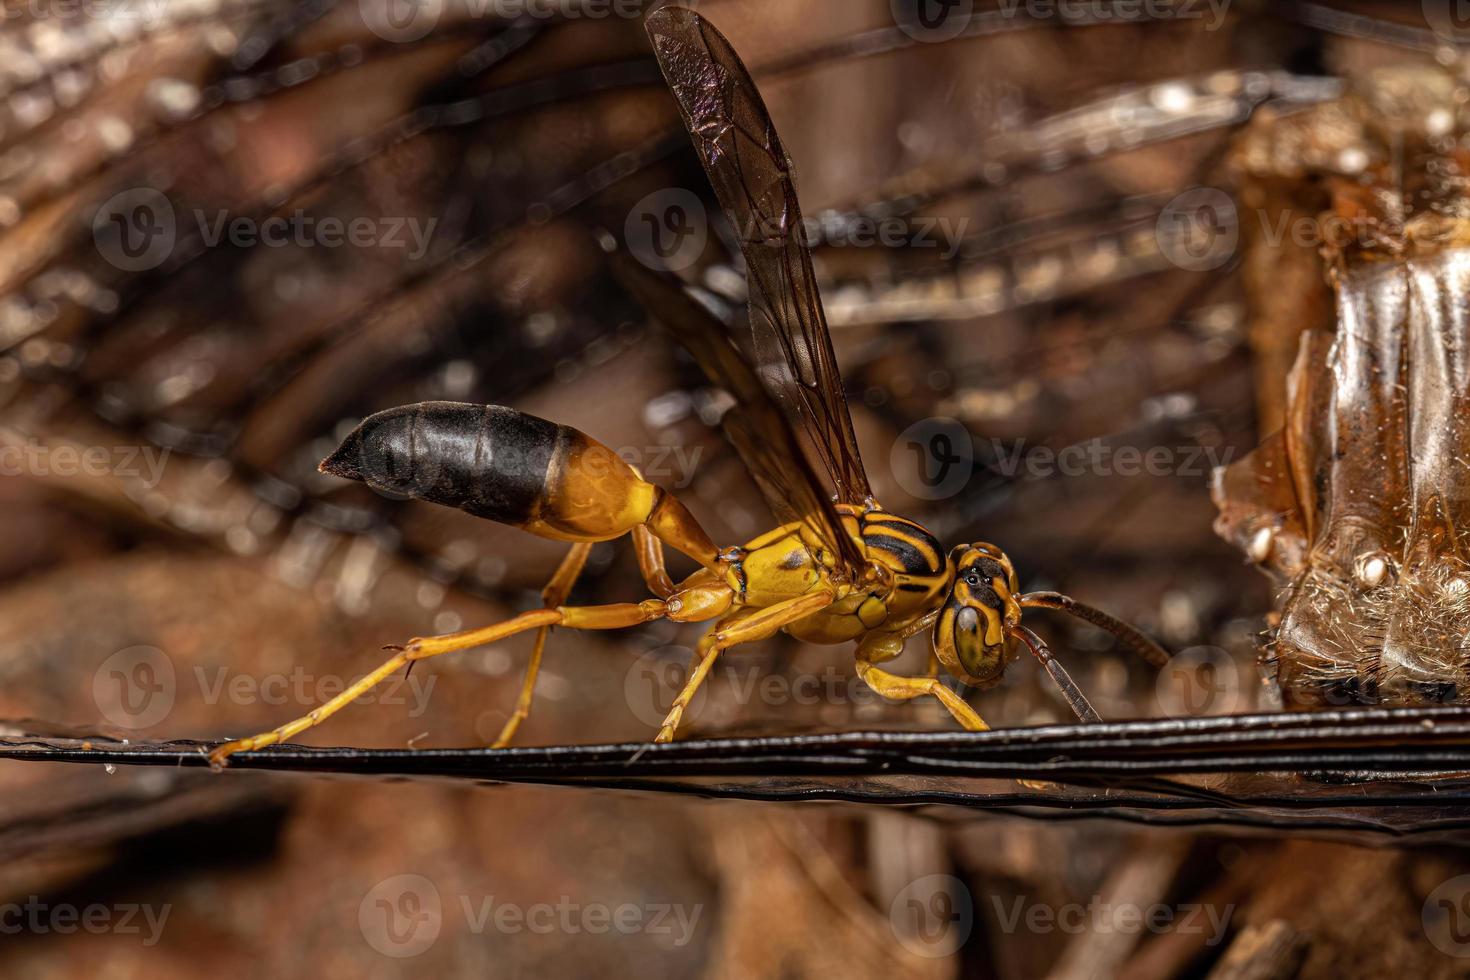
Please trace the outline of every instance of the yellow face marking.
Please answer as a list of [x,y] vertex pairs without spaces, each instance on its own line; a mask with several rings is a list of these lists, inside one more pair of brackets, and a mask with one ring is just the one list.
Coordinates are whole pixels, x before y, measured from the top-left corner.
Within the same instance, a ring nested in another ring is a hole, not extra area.
[[1004,625],[998,611],[987,605],[978,604],[968,608],[974,608],[982,614],[986,623],[984,641],[987,646],[998,646],[1003,642],[1004,632],[1003,634]]
[[946,562],[953,576],[948,602],[936,623],[933,639],[935,653],[947,669],[961,680],[974,686],[989,687],[998,681],[1010,657],[1014,642],[1009,631],[1020,621],[1021,610],[1015,599],[1020,587],[1013,567],[1005,554],[991,544],[959,545],[950,551]]

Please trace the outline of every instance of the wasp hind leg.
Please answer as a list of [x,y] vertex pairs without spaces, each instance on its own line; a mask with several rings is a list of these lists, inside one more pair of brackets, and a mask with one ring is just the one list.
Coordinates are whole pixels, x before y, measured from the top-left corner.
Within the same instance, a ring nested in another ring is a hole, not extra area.
[[[534,690],[551,626],[543,626],[537,630],[522,684],[514,709],[491,747],[496,748],[506,747],[514,737],[520,726],[528,716],[534,695]],[[565,603],[591,552],[592,542],[574,544],[542,592],[543,607],[554,609]]]
[[[666,570],[662,544],[643,524],[632,531],[640,572],[650,591],[660,599],[669,599],[676,589]],[[522,686],[514,710],[490,748],[507,747],[528,715],[534,695],[534,689],[544,654],[544,649],[552,627],[544,626],[537,630]],[[565,603],[590,554],[592,543],[584,542],[573,546],[542,593],[544,608],[555,608]]]
[[353,684],[336,697],[307,714],[272,731],[226,743],[210,753],[211,765],[221,766],[230,755],[275,744],[317,725],[369,691],[399,669],[418,660],[493,643],[532,629],[556,626],[592,630],[627,628],[661,618],[668,614],[667,603],[661,599],[653,599],[635,604],[628,603],[598,606],[545,608],[528,611],[493,626],[441,636],[411,641],[376,669]]

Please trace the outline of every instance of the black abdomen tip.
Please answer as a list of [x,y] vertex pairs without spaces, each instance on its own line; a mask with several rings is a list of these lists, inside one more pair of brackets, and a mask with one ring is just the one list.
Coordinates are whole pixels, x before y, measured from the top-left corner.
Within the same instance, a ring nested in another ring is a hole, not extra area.
[[359,425],[333,453],[320,463],[318,469],[321,473],[346,479],[362,481],[364,477],[358,463],[361,452],[361,428]]
[[380,492],[457,507],[475,515],[508,524],[521,524],[534,515],[544,490],[546,475],[562,439],[564,427],[508,408],[447,402],[427,402],[381,411],[364,420],[319,467],[323,473],[364,482]]

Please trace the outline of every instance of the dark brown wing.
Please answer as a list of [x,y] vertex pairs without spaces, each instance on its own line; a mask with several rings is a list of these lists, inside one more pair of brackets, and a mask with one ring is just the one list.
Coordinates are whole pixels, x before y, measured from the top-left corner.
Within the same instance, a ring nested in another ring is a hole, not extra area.
[[689,351],[712,382],[727,391],[737,404],[724,414],[721,425],[780,523],[801,523],[834,554],[840,571],[857,570],[865,560],[851,537],[843,531],[841,519],[803,452],[786,418],[733,341],[723,323],[691,297],[673,280],[648,269],[623,252],[611,257],[618,278],[651,314]]
[[751,322],[760,377],[805,430],[809,443],[827,474],[840,502],[863,506],[870,496],[806,243],[791,165],[754,81],[727,40],[708,22],[690,10],[666,7],[648,16],[646,24],[660,66],[675,97],[709,179],[738,238],[748,269]]

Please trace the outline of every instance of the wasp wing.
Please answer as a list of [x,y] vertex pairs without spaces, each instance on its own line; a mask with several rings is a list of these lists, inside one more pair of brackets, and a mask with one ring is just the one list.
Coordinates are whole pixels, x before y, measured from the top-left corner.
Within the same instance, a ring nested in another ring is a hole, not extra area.
[[723,323],[690,296],[674,280],[651,271],[624,253],[612,256],[613,271],[652,317],[661,323],[686,348],[712,382],[727,392],[736,402],[721,418],[722,428],[756,482],[774,515],[781,523],[801,523],[826,546],[844,570],[860,568],[864,560],[851,537],[843,531],[841,518],[821,485],[786,418],[733,341]]
[[708,22],[690,10],[666,7],[650,15],[645,22],[657,57],[709,179],[737,237],[746,262],[750,296],[750,317],[760,378],[799,422],[841,502],[862,506],[870,500],[870,490],[857,445],[808,250],[790,162],[754,82],[728,41]]

